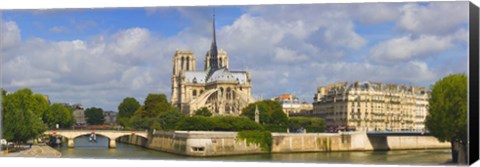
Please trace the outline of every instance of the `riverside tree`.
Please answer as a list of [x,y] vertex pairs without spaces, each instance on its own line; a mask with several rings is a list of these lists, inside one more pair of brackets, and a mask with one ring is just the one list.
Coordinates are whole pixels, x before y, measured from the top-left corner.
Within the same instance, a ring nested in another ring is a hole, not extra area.
[[169,104],[167,100],[166,95],[162,94],[148,94],[143,106],[142,106],[136,111],[135,112],[130,120],[131,124],[132,127],[136,129],[162,129],[162,124],[163,123],[159,122],[159,117],[162,113],[172,111],[179,112],[177,108]]
[[194,111],[194,115],[199,116],[204,116],[208,117],[212,116],[212,114],[207,107],[203,107],[199,109]]
[[56,128],[57,123],[58,124],[60,128],[68,128],[72,126],[74,122],[73,114],[73,110],[67,107],[62,104],[54,103],[49,108],[44,114],[43,117],[44,122],[47,126],[49,128]]
[[116,119],[119,124],[125,127],[130,125],[130,119],[133,115],[140,107],[141,106],[139,102],[134,98],[130,97],[126,97],[118,107],[118,111],[119,111],[117,119]]
[[[2,123],[3,137],[7,140],[17,142],[24,142],[39,135],[44,132],[46,128],[39,113],[44,113],[47,108],[48,110],[48,102],[44,97],[43,100],[38,98],[43,96],[34,94],[30,89],[24,88],[17,91],[11,94],[3,96],[2,101],[2,105],[3,109],[2,114]],[[2,96],[4,93],[2,90]]]
[[241,115],[247,117],[252,120],[255,120],[255,111],[257,107],[259,111],[259,113],[260,123],[264,126],[266,130],[277,132],[286,132],[287,129],[288,119],[287,115],[284,113],[281,105],[280,102],[271,100],[264,100],[262,101],[256,102],[248,105],[248,106],[243,109]]
[[[467,133],[467,95],[468,91],[467,86],[467,77],[463,74],[453,74],[445,77],[438,81],[432,86],[431,95],[429,100],[428,115],[425,124],[430,133],[441,141],[446,141],[451,142],[452,148],[452,158],[454,162],[465,164],[467,160],[467,140],[468,142]],[[459,152],[463,153],[464,157],[459,157]]]
[[85,112],[86,122],[91,125],[100,125],[104,124],[105,120],[105,119],[103,115],[103,109],[99,108],[92,107],[85,110]]

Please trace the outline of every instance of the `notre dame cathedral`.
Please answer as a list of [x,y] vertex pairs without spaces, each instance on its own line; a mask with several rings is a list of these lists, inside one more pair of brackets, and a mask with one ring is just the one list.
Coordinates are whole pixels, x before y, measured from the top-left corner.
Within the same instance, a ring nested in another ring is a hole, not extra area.
[[236,116],[241,114],[241,110],[249,104],[255,102],[251,95],[251,77],[249,72],[245,71],[233,71],[229,70],[228,54],[223,50],[217,50],[215,27],[215,16],[213,16],[213,25],[212,27],[213,37],[210,49],[206,54],[204,62],[205,63],[204,70],[200,71],[196,71],[195,60],[196,59],[192,51],[181,50],[177,50],[173,58],[173,66],[172,87],[171,102],[186,114],[193,115],[195,110],[203,107],[207,107],[211,111],[213,115],[234,115]]

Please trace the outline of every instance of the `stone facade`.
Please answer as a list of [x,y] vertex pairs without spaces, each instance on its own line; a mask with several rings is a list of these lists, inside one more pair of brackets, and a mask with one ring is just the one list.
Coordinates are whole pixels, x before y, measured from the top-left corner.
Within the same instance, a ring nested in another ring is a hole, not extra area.
[[105,121],[104,123],[110,125],[116,125],[116,120],[118,112],[110,111],[104,111],[103,113]]
[[173,60],[172,90],[171,99],[171,103],[180,109],[184,113],[188,115],[193,115],[194,111],[202,107],[206,107],[211,111],[213,115],[239,115],[244,107],[255,101],[251,96],[251,77],[249,72],[245,71],[229,71],[228,53],[223,50],[217,50],[215,31],[215,26],[213,23],[213,39],[211,47],[205,57],[205,63],[204,70],[196,70],[196,59],[193,51],[181,50],[177,50],[174,55]]
[[73,115],[75,122],[76,125],[86,125],[86,120],[85,116],[84,109],[80,104],[75,104],[71,105],[67,105],[74,109],[73,114]]
[[429,94],[425,88],[416,87],[412,86],[408,87],[404,85],[387,84],[368,82],[357,82],[359,81],[350,84],[343,82],[332,84],[327,87],[319,86],[314,98],[314,110],[308,114],[323,117],[326,121],[327,127],[337,127],[341,126],[346,127],[354,127],[357,129],[377,130],[398,131],[424,131],[424,124],[427,112]]

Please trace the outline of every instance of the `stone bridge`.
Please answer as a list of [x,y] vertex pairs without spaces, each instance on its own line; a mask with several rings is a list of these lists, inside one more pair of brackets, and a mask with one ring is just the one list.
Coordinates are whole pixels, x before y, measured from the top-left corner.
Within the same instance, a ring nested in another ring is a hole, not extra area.
[[131,135],[140,136],[147,139],[149,137],[148,136],[147,132],[129,131],[107,130],[49,130],[43,133],[46,134],[62,136],[68,139],[68,147],[72,149],[75,145],[75,141],[74,139],[78,137],[92,134],[93,132],[97,135],[103,136],[109,139],[109,147],[111,148],[115,148],[116,146],[116,139],[123,136],[127,136]]

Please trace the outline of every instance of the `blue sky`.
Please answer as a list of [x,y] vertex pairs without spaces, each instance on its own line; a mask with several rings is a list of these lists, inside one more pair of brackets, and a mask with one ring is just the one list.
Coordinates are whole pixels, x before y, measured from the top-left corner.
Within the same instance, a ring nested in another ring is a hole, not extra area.
[[[286,93],[292,93],[310,103],[318,86],[345,81],[366,80],[428,87],[441,77],[453,73],[466,73],[468,61],[467,49],[468,43],[468,2],[433,2],[429,3],[382,3],[242,6],[215,7],[218,46],[229,53],[231,70],[248,70],[252,75],[252,93],[255,97],[270,98]],[[174,51],[178,49],[195,51],[197,70],[202,70],[204,57],[209,48],[211,40],[211,21],[213,7],[162,7],[158,8],[119,8],[32,10],[1,10],[1,19],[2,87],[11,92],[24,87],[32,88],[34,92],[49,95],[52,102],[81,103],[86,107],[99,107],[114,111],[124,97],[134,97],[141,102],[150,93],[163,93],[170,97],[171,89],[171,64]]]

